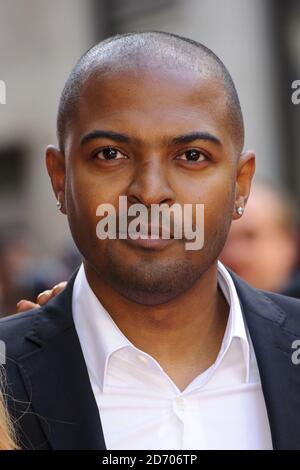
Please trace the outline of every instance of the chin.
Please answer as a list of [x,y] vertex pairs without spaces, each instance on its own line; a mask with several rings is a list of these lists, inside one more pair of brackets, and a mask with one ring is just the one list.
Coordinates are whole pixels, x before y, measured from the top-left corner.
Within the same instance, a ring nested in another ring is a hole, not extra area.
[[184,291],[177,292],[173,292],[162,293],[150,291],[141,291],[125,289],[118,288],[119,293],[128,300],[135,303],[146,306],[156,306],[164,304],[170,302],[175,299],[182,295]]

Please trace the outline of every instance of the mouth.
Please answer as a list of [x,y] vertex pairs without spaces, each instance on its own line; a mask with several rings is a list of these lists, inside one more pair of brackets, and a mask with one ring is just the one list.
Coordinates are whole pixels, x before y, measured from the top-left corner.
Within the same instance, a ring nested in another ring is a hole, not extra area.
[[136,239],[128,238],[123,241],[127,242],[130,245],[134,247],[139,247],[144,248],[150,250],[161,250],[175,242],[174,238],[164,239],[159,237],[155,238],[153,237],[149,237],[147,238],[138,238]]
[[139,247],[151,250],[160,250],[168,246],[174,242],[174,238],[173,233],[168,234],[168,238],[163,238],[163,234],[169,232],[164,231],[162,227],[153,227],[149,227],[142,231],[143,237],[142,235],[137,238],[132,238],[129,233],[125,236],[119,233],[118,238],[122,239],[130,245],[134,247]]

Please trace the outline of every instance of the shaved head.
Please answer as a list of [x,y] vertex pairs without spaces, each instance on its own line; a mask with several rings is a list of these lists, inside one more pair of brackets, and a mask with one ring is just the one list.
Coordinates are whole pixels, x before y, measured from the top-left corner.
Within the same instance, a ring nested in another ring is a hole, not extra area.
[[141,68],[175,70],[185,72],[185,70],[193,70],[199,74],[199,78],[213,79],[217,81],[223,89],[231,135],[236,145],[237,155],[241,153],[244,141],[244,124],[239,99],[232,78],[222,61],[209,49],[199,42],[167,32],[151,31],[150,32],[132,33],[113,36],[95,45],[82,56],[74,67],[66,82],[60,99],[57,123],[57,135],[60,148],[63,152],[69,124],[75,119],[80,108],[80,98],[84,88],[90,78],[96,74],[106,74],[129,70],[138,72]]

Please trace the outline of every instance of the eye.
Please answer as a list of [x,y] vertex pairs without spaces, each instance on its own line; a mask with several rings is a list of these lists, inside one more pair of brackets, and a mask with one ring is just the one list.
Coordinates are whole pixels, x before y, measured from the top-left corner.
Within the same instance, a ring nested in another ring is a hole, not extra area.
[[182,154],[177,157],[176,158],[176,159],[190,162],[196,162],[194,163],[200,162],[208,160],[207,159],[206,155],[201,151],[196,149],[192,149],[186,151]]
[[116,148],[110,147],[106,147],[94,153],[93,158],[95,158],[101,160],[114,160],[127,159],[127,156],[126,156],[118,150]]

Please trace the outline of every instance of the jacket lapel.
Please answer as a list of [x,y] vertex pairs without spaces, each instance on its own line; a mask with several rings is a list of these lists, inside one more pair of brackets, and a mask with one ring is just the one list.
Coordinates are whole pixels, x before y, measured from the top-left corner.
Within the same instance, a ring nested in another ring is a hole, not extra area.
[[[297,330],[289,324],[289,312],[283,311],[277,303],[273,302],[272,298],[276,299],[276,294],[267,294],[252,288],[231,272],[231,274],[236,286],[246,323],[248,327],[255,352],[261,379],[263,392],[266,404],[274,449],[300,449],[300,366],[294,365],[291,358],[293,351],[291,347],[293,341],[300,338],[300,315],[297,324]],[[293,299],[289,299],[290,307],[294,309],[296,314],[296,308],[292,306]]]
[[72,292],[75,275],[74,275],[63,292],[49,303],[38,315],[37,322],[32,331],[27,335],[26,339],[32,342],[33,348],[31,353],[20,358],[18,363],[34,412],[37,414],[46,437],[53,449],[106,449],[98,409],[91,386],[80,344],[72,318]]

